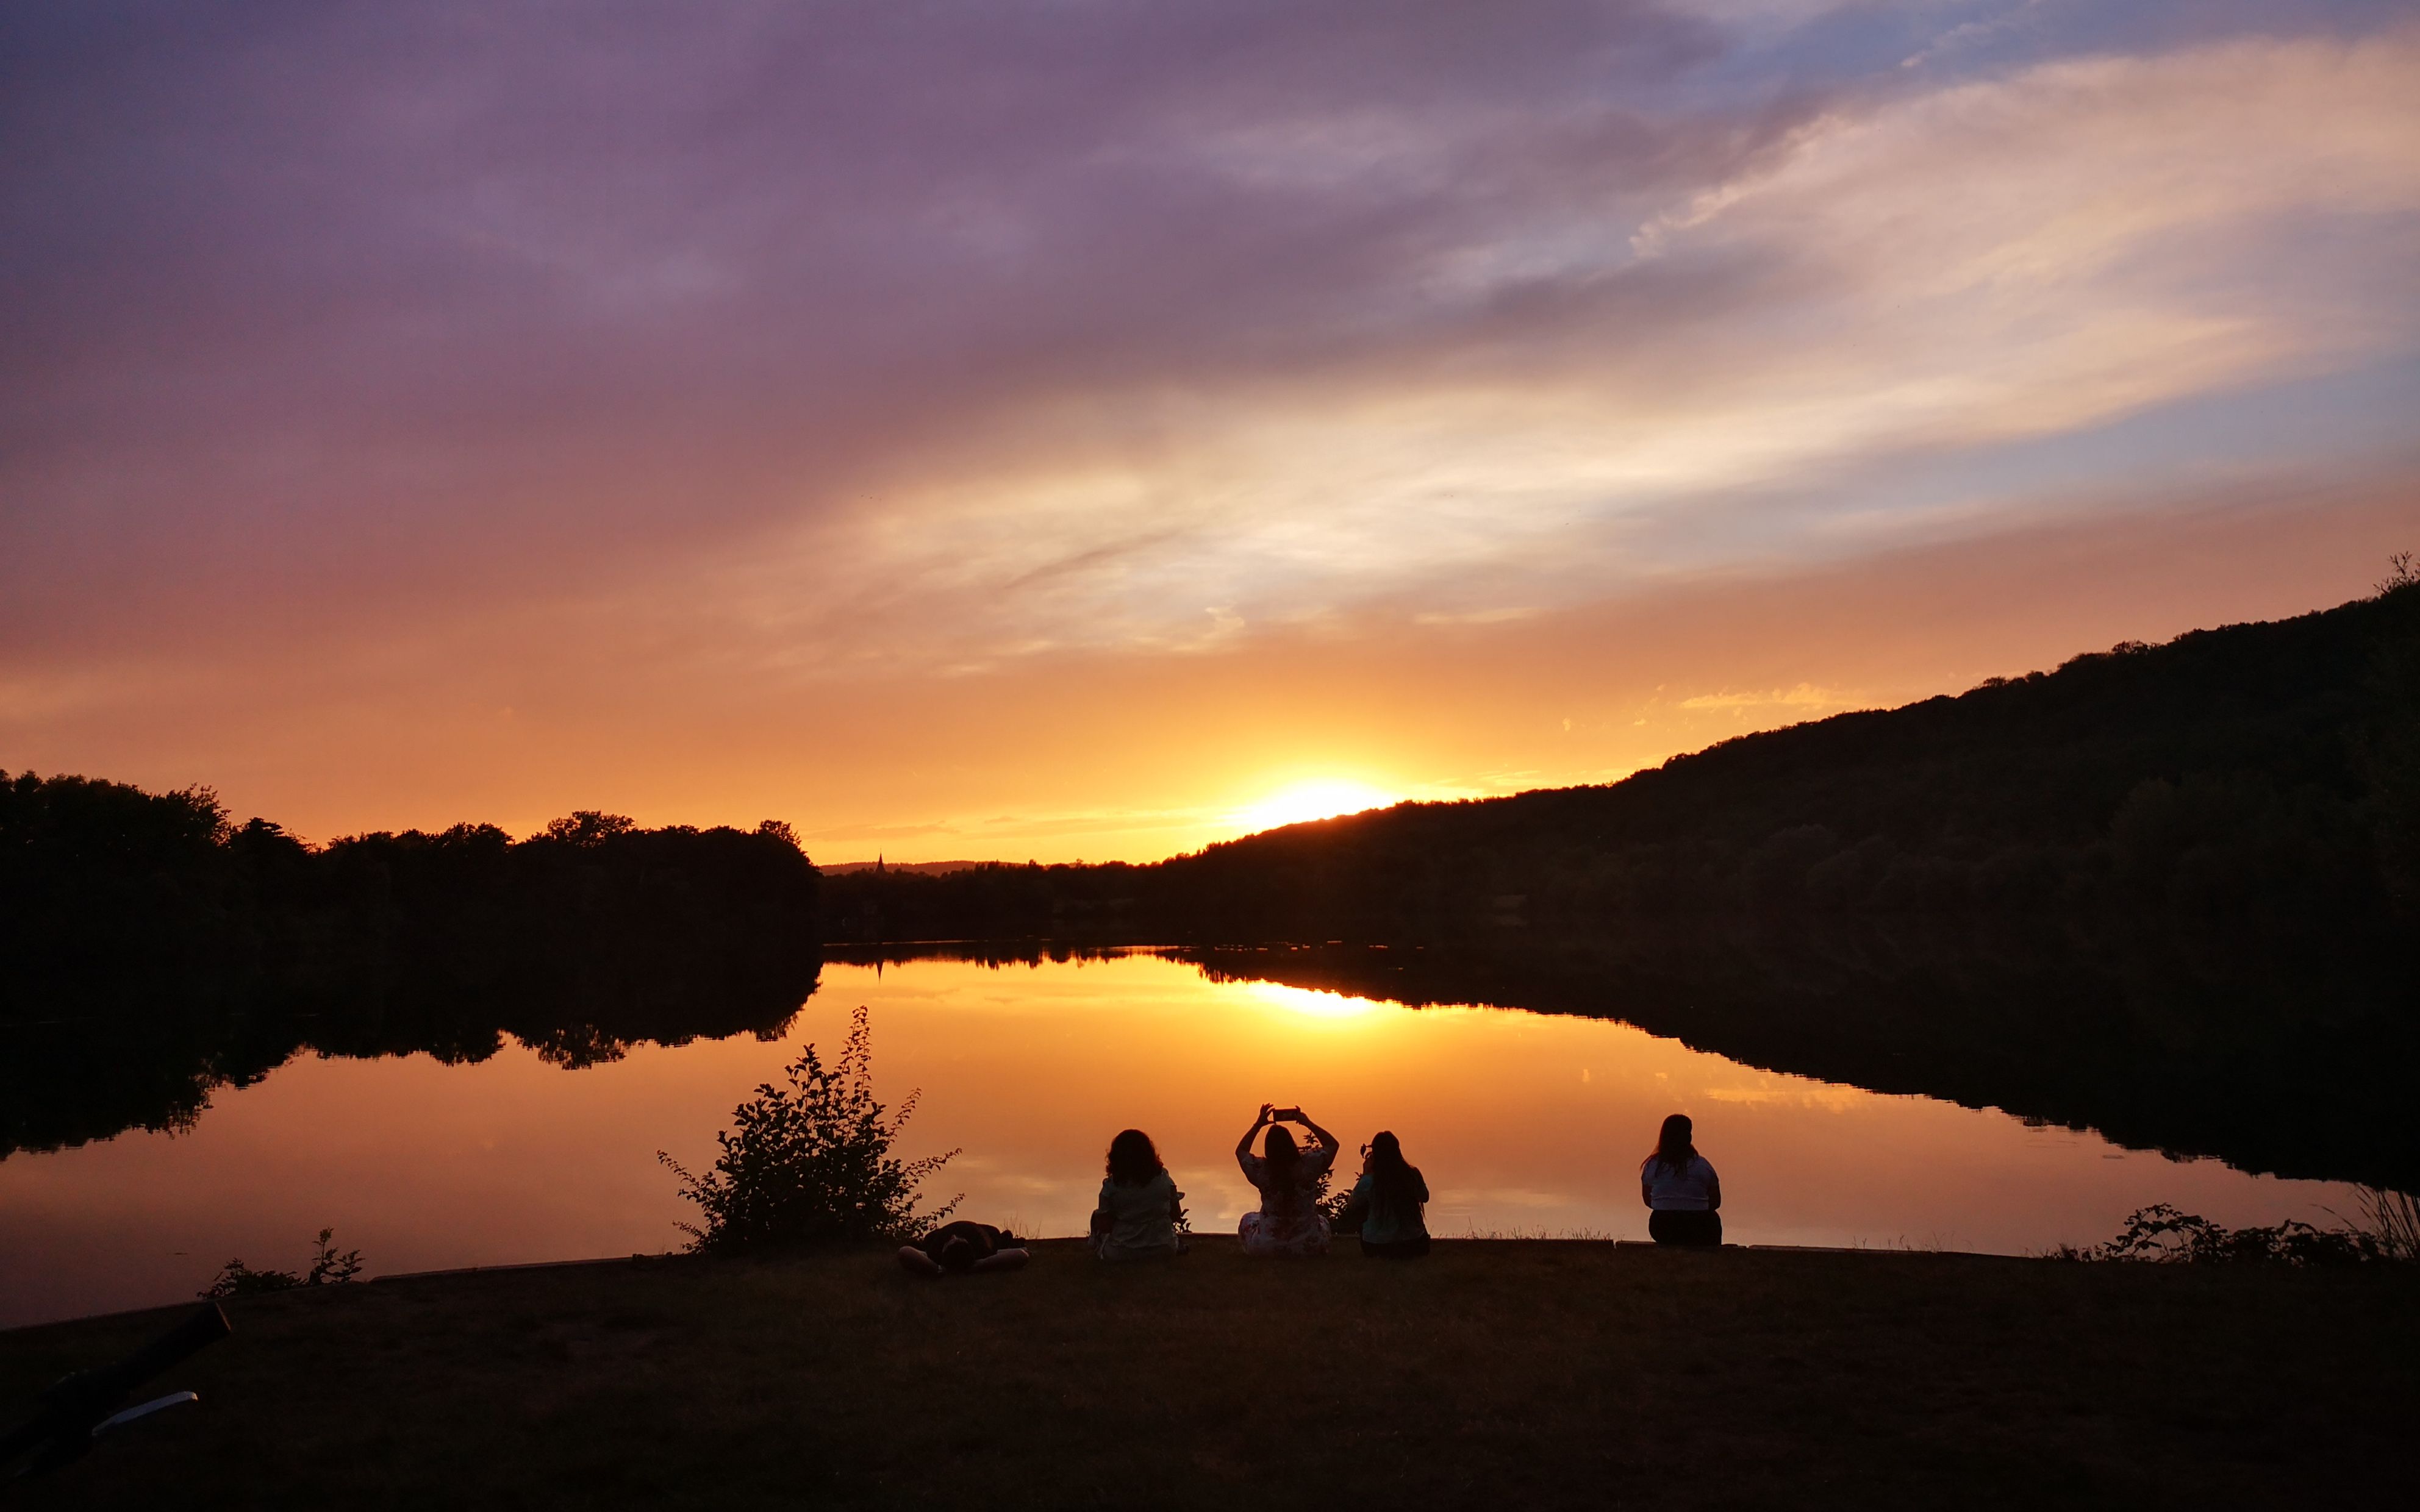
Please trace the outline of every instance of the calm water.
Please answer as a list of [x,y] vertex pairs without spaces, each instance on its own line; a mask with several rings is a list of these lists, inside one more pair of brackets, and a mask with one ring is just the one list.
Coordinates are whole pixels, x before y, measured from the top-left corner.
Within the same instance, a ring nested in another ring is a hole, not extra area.
[[193,1295],[228,1257],[294,1269],[323,1225],[380,1273],[667,1250],[688,1212],[656,1150],[703,1169],[733,1105],[813,1040],[835,1049],[855,1004],[872,1007],[875,1076],[886,1101],[923,1089],[903,1153],[964,1148],[930,1192],[967,1195],[962,1214],[1047,1236],[1081,1232],[1109,1134],[1132,1123],[1155,1134],[1202,1231],[1230,1230],[1250,1199],[1231,1150],[1260,1102],[1297,1103],[1352,1145],[1390,1127],[1429,1179],[1434,1231],[1645,1236],[1635,1169],[1665,1113],[1687,1111],[1724,1179],[1728,1237],[1738,1242],[1937,1247],[2017,1253],[2108,1238],[2131,1210],[2163,1200],[2236,1226],[2353,1211],[2348,1186],[2251,1176],[2208,1161],[2182,1164],[1992,1112],[1757,1071],[1614,1022],[1475,1007],[1416,1009],[1263,982],[1211,982],[1189,964],[1141,955],[1028,966],[928,960],[880,968],[835,964],[781,1042],[739,1039],[634,1049],[621,1061],[567,1072],[516,1045],[482,1064],[300,1057],[247,1089],[223,1089],[189,1133],[142,1134],[0,1162],[0,1325],[172,1302]]

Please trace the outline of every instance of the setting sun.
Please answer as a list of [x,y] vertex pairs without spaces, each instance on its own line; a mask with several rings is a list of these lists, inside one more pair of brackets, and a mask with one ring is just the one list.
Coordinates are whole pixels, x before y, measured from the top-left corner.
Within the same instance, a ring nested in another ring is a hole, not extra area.
[[1402,795],[1357,781],[1340,779],[1323,779],[1296,782],[1231,813],[1229,818],[1240,833],[1250,833],[1384,807],[1403,801]]

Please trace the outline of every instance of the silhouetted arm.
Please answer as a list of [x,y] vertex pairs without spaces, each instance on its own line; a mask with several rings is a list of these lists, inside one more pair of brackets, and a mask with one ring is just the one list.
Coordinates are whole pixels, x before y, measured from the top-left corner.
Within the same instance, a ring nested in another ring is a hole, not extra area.
[[1235,1152],[1239,1161],[1250,1154],[1250,1146],[1255,1135],[1271,1121],[1270,1117],[1273,1104],[1261,1104],[1258,1117],[1239,1140]]
[[1332,1155],[1340,1149],[1341,1146],[1337,1137],[1315,1123],[1306,1115],[1301,1115],[1300,1121],[1319,1144]]
[[1719,1178],[1712,1169],[1710,1165],[1708,1186],[1708,1211],[1714,1211],[1720,1209],[1722,1200]]

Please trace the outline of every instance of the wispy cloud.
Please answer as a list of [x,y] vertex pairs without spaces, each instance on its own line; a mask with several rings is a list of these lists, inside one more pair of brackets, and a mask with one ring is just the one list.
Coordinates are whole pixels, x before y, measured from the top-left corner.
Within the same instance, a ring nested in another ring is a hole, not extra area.
[[[2098,428],[2132,413],[2409,349],[2420,306],[2420,112],[2402,85],[2420,61],[2408,32],[2364,42],[2247,40],[2157,58],[2095,56],[1828,112],[1635,233],[1611,207],[1596,239],[1568,237],[1560,209],[1514,204],[1484,227],[1444,225],[1427,263],[1466,269],[1487,248],[1505,270],[1301,370],[1226,375],[1195,388],[1173,417],[1159,399],[1093,401],[1155,437],[1146,455],[1108,433],[1071,438],[1058,454],[970,452],[880,517],[819,531],[813,553],[878,568],[903,607],[953,603],[952,628],[999,643],[1183,645],[1208,599],[1252,622],[1300,622],[1383,596],[1429,595],[1429,623],[1505,611],[1455,601],[1468,583],[1523,582],[1532,605],[1573,601],[1659,569],[1739,556],[1730,497],[1798,475],[1819,491],[1785,522],[1766,521],[1751,552],[1826,552],[1850,517],[1866,549],[1893,538],[1895,517],[1853,498],[1823,499],[1826,471],[1895,455],[1926,455]],[[1541,277],[1510,250],[1536,238],[1563,241],[1567,265]],[[1557,328],[1536,330],[1524,301],[1553,306]],[[1970,523],[1988,529],[2002,517],[1970,501]],[[1643,234],[1657,255],[1641,265],[1631,242]],[[1940,511],[1905,526],[1936,532]]]
[[1759,691],[1701,694],[1678,701],[1676,707],[1690,712],[1716,711],[1736,713],[1786,711],[1803,717],[1861,706],[1866,702],[1842,691],[1802,683],[1793,687]]

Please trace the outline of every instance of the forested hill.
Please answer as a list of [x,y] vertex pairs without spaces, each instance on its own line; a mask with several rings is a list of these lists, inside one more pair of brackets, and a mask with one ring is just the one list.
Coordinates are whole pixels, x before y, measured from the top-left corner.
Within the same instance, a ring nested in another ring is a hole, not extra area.
[[2420,588],[2407,586],[2321,613],[2187,634],[2165,645],[2125,644],[2061,666],[1889,711],[1854,714],[1731,740],[1611,785],[1536,792],[1497,800],[1414,805],[1266,832],[1150,867],[982,868],[933,878],[862,873],[827,883],[827,937],[844,939],[1099,933],[1171,939],[1413,939],[1486,930],[1589,931],[1667,915],[2058,914],[2096,927],[2133,927],[2155,918],[2274,937],[2319,930],[2336,942],[2399,932],[2395,894],[2411,891],[2415,752],[2420,752]]

